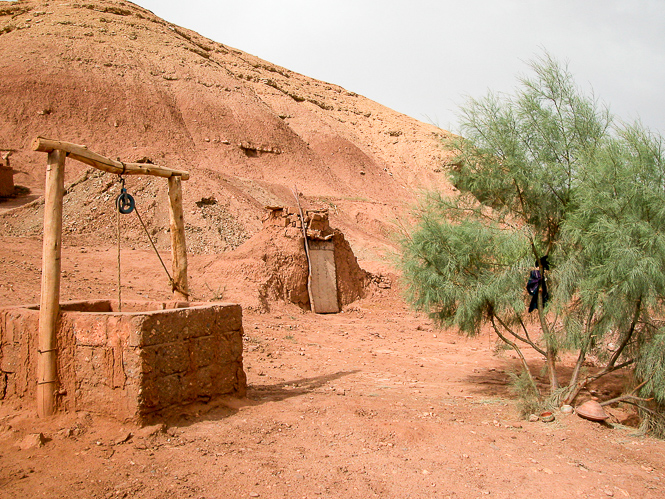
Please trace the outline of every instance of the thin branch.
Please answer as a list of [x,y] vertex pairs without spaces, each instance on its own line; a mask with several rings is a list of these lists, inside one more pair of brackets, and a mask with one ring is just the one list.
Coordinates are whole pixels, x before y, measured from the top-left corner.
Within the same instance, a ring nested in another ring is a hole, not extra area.
[[530,372],[529,367],[525,358],[520,349],[517,345],[502,334],[496,324],[495,319],[495,314],[491,311],[490,317],[493,327],[497,335],[517,353],[520,359],[524,369],[527,374],[530,381],[536,393],[540,396],[540,393]]
[[610,405],[614,403],[621,402],[627,402],[630,400],[635,400],[639,401],[646,402],[653,400],[653,398],[648,398],[648,399],[637,397],[635,394],[649,381],[649,377],[648,379],[644,381],[635,387],[631,392],[600,403],[601,406]]
[[541,353],[543,355],[545,355],[543,350],[541,349],[539,350],[540,347],[537,347],[531,339],[529,334],[528,329],[521,316],[518,315],[517,317],[522,328],[528,341],[528,343],[533,345],[535,349]]
[[631,359],[618,365],[606,366],[603,370],[596,374],[588,376],[583,383],[582,387],[583,387],[592,382],[595,381],[601,377],[628,366],[634,363],[636,359]]
[[575,385],[577,382],[581,368],[586,357],[586,354],[593,338],[593,336],[590,329],[594,314],[595,314],[595,307],[591,306],[589,311],[589,315],[586,322],[586,342],[580,350],[577,361],[575,367],[571,376],[570,384]]
[[663,419],[663,415],[643,405],[636,402],[634,402],[630,400],[624,400],[623,402],[628,404],[633,405],[649,413],[654,416],[656,416]]
[[642,298],[640,297],[637,301],[635,308],[635,313],[634,313],[630,328],[618,349],[614,353],[608,362],[607,367],[613,366],[620,356],[628,344],[635,330],[641,311]]
[[[515,332],[508,326],[502,321],[500,317],[496,316],[496,318],[501,326],[513,336],[517,339],[529,345],[533,348],[539,353],[544,356],[546,356],[546,352],[537,345],[527,337],[526,339]],[[520,317],[520,322],[522,322],[521,319]]]
[[520,203],[522,207],[522,213],[521,213],[524,220],[528,219],[527,218],[527,212],[523,195],[519,186],[516,180],[513,176],[513,184],[515,185]]

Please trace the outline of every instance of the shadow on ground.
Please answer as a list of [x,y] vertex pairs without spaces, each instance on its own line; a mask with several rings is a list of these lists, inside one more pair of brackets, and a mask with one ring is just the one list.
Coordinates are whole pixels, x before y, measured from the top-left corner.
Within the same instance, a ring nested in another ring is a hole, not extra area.
[[182,409],[178,414],[160,415],[155,418],[155,422],[164,422],[176,426],[185,427],[203,421],[215,421],[227,418],[239,412],[243,407],[258,406],[267,402],[281,401],[286,399],[311,393],[331,382],[356,373],[361,370],[351,370],[349,371],[341,371],[325,375],[285,381],[272,384],[252,384],[248,386],[246,398],[235,398],[225,397],[206,403],[198,403]]

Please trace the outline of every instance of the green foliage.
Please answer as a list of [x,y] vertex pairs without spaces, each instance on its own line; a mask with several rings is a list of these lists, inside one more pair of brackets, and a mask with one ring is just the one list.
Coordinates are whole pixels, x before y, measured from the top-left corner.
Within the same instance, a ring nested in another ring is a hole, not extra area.
[[640,408],[641,423],[640,426],[640,433],[649,434],[657,438],[665,439],[665,405],[659,404],[652,404],[652,408]]
[[469,335],[477,334],[490,313],[499,310],[524,311],[523,293],[524,277],[530,250],[527,239],[518,231],[506,230],[491,220],[483,220],[480,214],[471,207],[464,207],[461,200],[449,201],[432,194],[425,203],[419,226],[413,233],[404,256],[404,269],[410,280],[409,299],[417,309],[425,311],[441,325],[456,326]]
[[[520,87],[513,95],[491,94],[481,99],[470,99],[461,111],[463,137],[456,144],[459,155],[449,176],[461,195],[453,200],[431,193],[421,204],[415,228],[404,242],[402,264],[410,302],[443,325],[456,327],[466,334],[477,334],[484,325],[490,325],[505,342],[532,346],[548,359],[552,396],[569,404],[584,386],[598,377],[625,366],[635,366],[637,380],[648,380],[641,392],[665,404],[665,331],[659,322],[665,297],[665,160],[663,139],[640,125],[615,124],[609,110],[577,88],[568,70],[546,54],[530,64],[533,76],[520,78]],[[533,339],[530,334],[533,322],[525,308],[528,297],[524,289],[530,268],[542,255],[548,255],[553,270],[546,273],[551,301],[536,312],[543,336]],[[559,348],[578,352],[578,368],[591,353],[607,363],[599,372],[585,375],[577,368],[568,387],[559,390],[555,367]],[[526,369],[525,373],[532,389],[534,383]]]
[[647,381],[641,391],[644,396],[654,395],[656,404],[665,405],[665,394],[662,389],[665,385],[665,332],[658,332],[651,340],[643,344],[635,369],[635,375],[637,379]]
[[609,112],[594,101],[580,94],[570,74],[548,55],[531,63],[536,78],[521,78],[522,88],[513,96],[491,94],[480,100],[471,99],[461,111],[463,139],[457,144],[460,154],[458,162],[461,166],[451,172],[453,183],[462,191],[473,195],[480,203],[493,208],[495,216],[509,217],[529,226],[537,242],[546,243],[557,237],[560,225],[572,201],[573,190],[583,179],[585,167],[598,149],[611,122]]
[[534,386],[526,372],[522,371],[521,373],[509,372],[511,383],[511,391],[517,395],[518,399],[518,409],[522,417],[527,417],[532,414],[538,414],[547,409],[552,410],[540,397],[540,395]]

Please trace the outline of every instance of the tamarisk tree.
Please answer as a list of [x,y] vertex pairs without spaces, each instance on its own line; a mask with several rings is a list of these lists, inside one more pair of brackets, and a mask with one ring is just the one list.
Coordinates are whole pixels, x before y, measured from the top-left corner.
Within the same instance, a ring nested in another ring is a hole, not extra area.
[[[407,286],[407,297],[414,307],[426,312],[442,326],[454,326],[467,335],[476,335],[487,325],[520,357],[529,386],[540,396],[522,349],[530,347],[543,356],[549,375],[549,403],[572,403],[581,390],[598,378],[623,368],[634,369],[638,387],[622,399],[645,406],[645,397],[654,397],[659,404],[665,402],[665,322],[661,321],[665,291],[665,167],[662,138],[639,125],[618,125],[605,107],[579,90],[567,68],[547,54],[530,62],[531,75],[522,77],[513,95],[490,94],[480,99],[471,99],[461,108],[462,136],[455,145],[459,154],[450,170],[451,181],[460,191],[453,199],[430,192],[416,213],[417,223],[403,242],[402,266]],[[571,378],[563,382],[557,368],[561,353],[573,351],[578,355]],[[591,355],[603,365],[588,373],[583,366]],[[530,274],[532,298],[524,289]]]

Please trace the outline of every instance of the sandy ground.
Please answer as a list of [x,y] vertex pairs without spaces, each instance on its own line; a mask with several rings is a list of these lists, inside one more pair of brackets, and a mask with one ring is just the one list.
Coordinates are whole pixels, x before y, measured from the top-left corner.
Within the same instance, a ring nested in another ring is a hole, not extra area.
[[[97,0],[93,3],[30,1],[0,3],[0,147],[13,149],[14,183],[30,190],[30,196],[0,204],[0,307],[39,302],[43,207],[27,204],[43,193],[46,156],[30,150],[29,143],[37,134],[87,145],[92,151],[128,162],[150,159],[164,166],[192,171],[184,192],[190,267],[190,286],[194,300],[228,299],[244,304],[244,364],[249,383],[248,398],[192,408],[158,426],[142,428],[96,414],[78,413],[37,420],[33,401],[0,401],[0,498],[368,498],[584,497],[665,498],[665,444],[624,427],[626,412],[615,408],[609,424],[604,425],[557,413],[554,423],[521,420],[506,374],[516,368],[516,360],[486,335],[471,340],[434,329],[427,319],[408,310],[395,286],[347,307],[342,314],[324,316],[273,304],[269,313],[259,314],[245,306],[256,297],[244,296],[240,279],[224,279],[210,263],[260,230],[265,205],[293,204],[292,186],[297,185],[307,206],[329,209],[333,227],[342,229],[366,271],[387,274],[391,269],[381,258],[395,249],[394,237],[418,190],[431,187],[453,195],[443,170],[451,155],[449,133],[395,112],[343,88],[300,75],[171,24],[127,2]],[[97,174],[79,179],[85,168],[68,160],[61,300],[118,297],[112,179]],[[134,221],[126,231],[122,257],[123,299],[170,299],[169,282]],[[164,182],[127,179],[164,255],[168,255],[168,217]],[[615,390],[614,379],[596,390]]]
[[[600,424],[557,413],[554,423],[530,422],[520,419],[515,400],[508,387],[508,372],[518,367],[511,353],[499,350],[488,335],[471,339],[435,329],[427,319],[408,310],[395,291],[364,300],[335,315],[317,315],[292,307],[274,308],[269,314],[244,313],[244,363],[249,385],[248,398],[192,408],[161,426],[141,428],[88,413],[62,414],[47,420],[38,420],[31,402],[0,402],[0,498],[28,497],[136,498],[319,497],[416,497],[609,497],[656,498],[665,496],[665,442],[637,435],[634,429],[616,423]],[[114,296],[113,249],[70,246],[63,250],[63,298]],[[40,239],[1,238],[0,250],[3,278],[0,287],[0,304],[5,305],[38,301]],[[166,287],[157,278],[128,283],[125,298],[161,299]],[[143,275],[159,274],[158,264],[146,259]],[[129,260],[144,260],[145,254],[136,251]],[[42,446],[35,442],[35,433],[43,434]]]

